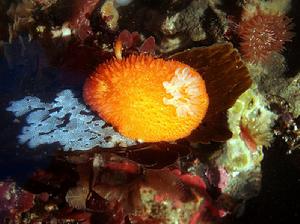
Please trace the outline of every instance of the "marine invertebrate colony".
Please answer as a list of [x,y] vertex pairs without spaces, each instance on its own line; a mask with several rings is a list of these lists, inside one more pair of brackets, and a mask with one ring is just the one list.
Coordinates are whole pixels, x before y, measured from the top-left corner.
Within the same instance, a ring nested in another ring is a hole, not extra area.
[[62,145],[64,149],[85,150],[92,148],[98,145],[105,148],[115,147],[118,144],[132,145],[133,141],[125,138],[118,133],[115,132],[112,127],[103,127],[105,122],[94,117],[86,107],[86,106],[79,103],[70,90],[65,90],[57,94],[54,103],[43,103],[39,98],[28,96],[21,100],[11,102],[7,110],[13,112],[17,118],[27,114],[26,120],[29,126],[23,127],[22,134],[18,136],[19,142],[22,144],[27,143],[30,148],[34,148],[42,144],[49,144],[58,142]]
[[284,15],[274,14],[269,14],[265,12],[258,10],[255,15],[242,21],[239,25],[238,34],[241,39],[240,50],[243,55],[245,59],[254,62],[258,62],[266,60],[273,52],[279,53],[284,50],[284,45],[286,41],[291,41],[293,34],[291,30],[293,26],[291,19]]
[[123,60],[114,59],[99,66],[91,77],[86,80],[83,93],[85,102],[104,119],[115,127],[119,132],[128,137],[134,139],[147,142],[166,141],[171,141],[188,136],[199,124],[204,117],[208,106],[208,96],[206,92],[205,84],[199,73],[189,66],[179,62],[170,60],[156,59],[150,56],[141,55],[141,56],[132,55]]

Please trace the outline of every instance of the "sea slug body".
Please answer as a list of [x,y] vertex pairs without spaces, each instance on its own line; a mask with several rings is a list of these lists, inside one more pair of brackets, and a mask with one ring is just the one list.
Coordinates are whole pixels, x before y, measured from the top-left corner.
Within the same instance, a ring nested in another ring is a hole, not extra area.
[[209,101],[204,82],[199,73],[189,66],[174,60],[165,60],[146,55],[132,55],[124,59],[113,59],[103,64],[99,65],[95,72],[87,80],[84,86],[83,96],[86,103],[106,121],[111,124],[122,134],[130,138],[147,142],[168,141],[173,141],[188,136],[194,129],[198,127],[205,115],[207,110]]

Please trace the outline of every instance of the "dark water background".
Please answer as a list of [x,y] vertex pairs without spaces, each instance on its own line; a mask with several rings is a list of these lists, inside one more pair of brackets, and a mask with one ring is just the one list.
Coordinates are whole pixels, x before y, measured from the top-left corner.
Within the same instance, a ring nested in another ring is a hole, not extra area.
[[[21,52],[21,43],[17,40],[11,45],[4,44],[4,51],[9,52],[10,58],[10,62],[4,56],[3,47],[0,53],[0,181],[4,181],[8,179],[12,179],[21,185],[26,184],[27,179],[31,176],[34,171],[39,168],[45,168],[51,163],[52,153],[59,145],[43,146],[35,150],[29,149],[24,145],[19,145],[16,138],[22,127],[22,120],[18,123],[13,123],[14,117],[11,113],[7,112],[6,109],[10,101],[22,98],[29,94],[51,100],[60,89],[72,87],[80,96],[81,89],[81,85],[67,84],[67,85],[59,83],[58,76],[65,72],[55,67],[49,65],[42,48],[37,42],[26,42],[26,35],[24,35],[25,44],[28,44],[26,52]],[[269,150],[265,150],[264,158],[262,164],[262,188],[260,194],[246,203],[244,212],[239,218],[231,217],[225,222],[232,223],[263,223],[267,224],[280,223],[300,223],[300,150],[292,154],[287,154],[288,149],[284,141],[277,139]],[[296,33],[295,40],[287,45],[287,49],[284,53],[287,59],[288,69],[286,74],[293,75],[300,70],[300,43],[299,39],[300,15],[300,1],[294,0],[290,17],[294,18]],[[42,80],[38,78],[41,71],[46,78]],[[227,0],[229,6],[232,4],[233,0]],[[232,10],[228,6],[228,10]]]

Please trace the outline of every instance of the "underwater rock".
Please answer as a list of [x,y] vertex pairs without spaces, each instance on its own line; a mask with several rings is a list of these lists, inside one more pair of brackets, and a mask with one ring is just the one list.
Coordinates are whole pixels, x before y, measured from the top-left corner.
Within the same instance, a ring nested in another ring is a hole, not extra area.
[[19,143],[23,144],[27,143],[30,148],[35,148],[42,144],[49,144],[59,142],[65,150],[86,150],[98,146],[106,148],[114,147],[119,144],[124,145],[132,145],[134,142],[122,136],[118,133],[114,131],[112,127],[106,126],[105,122],[94,117],[88,109],[75,98],[71,90],[65,90],[57,94],[57,95],[53,103],[45,103],[36,97],[28,96],[21,100],[11,102],[7,110],[13,112],[17,118],[26,115],[27,126],[23,127],[22,132],[18,137]]
[[206,33],[202,25],[201,21],[203,20],[205,11],[208,7],[208,1],[192,1],[188,7],[180,12],[166,18],[162,25],[161,29],[164,34],[167,35],[173,35],[179,32],[186,31],[189,35],[193,41],[197,41],[204,40],[206,37]]
[[246,65],[261,94],[267,95],[271,95],[281,97],[287,101],[290,106],[289,110],[293,115],[294,117],[298,117],[300,114],[300,97],[299,93],[300,83],[300,75],[299,71],[295,77],[287,78],[285,74],[286,70],[286,64],[284,56],[278,53],[276,54],[272,54],[270,58],[264,63],[259,63],[255,64],[251,63],[246,63]]
[[[185,32],[188,34],[192,41],[198,41],[205,40],[209,34],[207,33],[208,29],[206,29],[206,25],[204,25],[207,21],[207,14],[206,10],[210,10],[214,11],[214,8],[210,2],[206,0],[205,1],[193,0],[187,7],[181,11],[177,12],[172,15],[166,17],[161,26],[161,31],[166,35],[174,35],[178,33]],[[219,17],[215,14],[216,20]],[[217,25],[222,26],[220,24],[215,24],[217,29]]]
[[7,14],[10,18],[12,22],[9,26],[9,40],[10,42],[18,36],[18,34],[23,32],[27,33],[32,34],[33,29],[33,25],[35,22],[35,20],[33,16],[33,13],[35,9],[35,2],[28,0],[23,0],[16,4],[15,3],[11,3],[9,8],[7,12]]
[[[295,109],[290,107],[292,106],[283,98],[278,96],[271,95],[273,96],[269,96],[268,101],[270,102],[270,106],[273,111],[278,114],[278,117],[274,130],[275,135],[282,139],[288,146],[288,150],[287,153],[289,154],[295,152],[293,151],[300,148],[300,117],[294,117],[293,113],[292,113]],[[297,99],[295,102],[299,102]],[[299,86],[298,89],[299,91]]]
[[300,86],[300,71],[296,76],[287,80],[287,84],[284,88],[283,87],[279,93],[279,95],[289,102],[292,108],[291,107],[291,111],[296,118],[300,116],[300,92],[299,94]]
[[[221,217],[227,214],[225,210],[214,203],[206,192],[206,186],[204,182],[201,177],[193,175],[189,173],[182,174],[179,170],[177,174],[179,179],[183,182],[183,184],[189,187],[195,198],[192,200],[185,201],[184,203],[171,193],[167,194],[163,192],[157,191],[157,189],[150,187],[146,185],[141,187],[140,190],[142,205],[144,212],[162,221],[159,223],[175,223],[179,220],[183,223],[188,223],[192,224],[197,223],[219,223]],[[176,173],[175,169],[173,172]],[[166,187],[166,189],[170,187]]]
[[[217,9],[213,1],[204,0],[193,0],[184,8],[179,11],[174,11],[170,13],[164,19],[161,24],[161,32],[165,35],[162,39],[162,43],[160,47],[163,52],[169,52],[174,50],[184,45],[189,41],[218,41],[223,40],[223,36],[225,28],[226,22],[225,18],[224,13]],[[176,38],[177,42],[173,42]]]
[[204,199],[202,198],[197,199],[197,201],[193,201],[183,204],[179,204],[178,203],[176,207],[176,202],[171,199],[173,198],[169,198],[159,197],[158,192],[152,189],[153,188],[144,187],[140,189],[142,204],[146,214],[151,214],[155,218],[162,221],[159,223],[164,223],[169,224],[176,223],[179,219],[183,223],[188,223],[192,220],[193,216],[199,209],[203,203]]
[[279,0],[269,0],[265,1],[257,0],[245,0],[244,3],[243,7],[244,9],[244,13],[246,17],[252,16],[256,12],[258,8],[267,13],[274,14],[284,14],[288,13],[291,8],[291,4],[292,0],[283,0],[285,1]]
[[[260,92],[263,93],[275,94],[278,90],[283,88],[282,84],[283,85],[285,85],[284,73],[286,72],[286,61],[283,55],[279,53],[272,53],[268,58],[268,59],[263,62],[251,63],[253,62],[245,62],[246,65],[254,82],[256,83]],[[274,83],[278,84],[276,85],[272,84]]]
[[40,6],[42,10],[45,10],[49,8],[58,2],[58,0],[34,0],[35,3]]

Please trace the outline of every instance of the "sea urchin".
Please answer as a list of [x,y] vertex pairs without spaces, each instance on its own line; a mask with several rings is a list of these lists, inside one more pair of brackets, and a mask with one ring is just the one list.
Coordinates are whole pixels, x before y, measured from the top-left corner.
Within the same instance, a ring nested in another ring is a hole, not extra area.
[[252,62],[260,62],[266,60],[272,53],[276,52],[280,52],[284,50],[284,43],[291,40],[294,35],[291,31],[293,27],[292,20],[288,17],[283,15],[275,14],[269,14],[262,12],[259,9],[255,16],[251,17],[248,19],[242,21],[239,25],[238,34],[241,39],[240,50],[245,59]]

